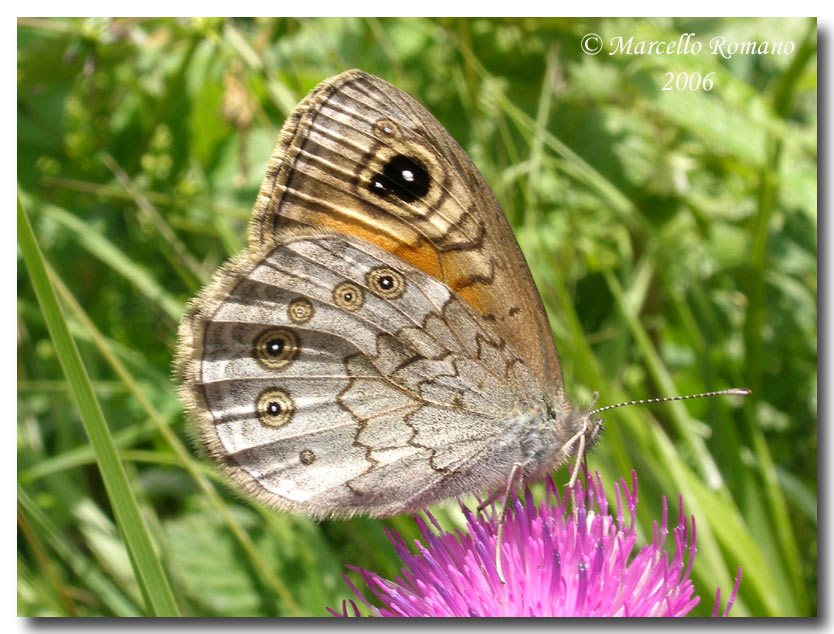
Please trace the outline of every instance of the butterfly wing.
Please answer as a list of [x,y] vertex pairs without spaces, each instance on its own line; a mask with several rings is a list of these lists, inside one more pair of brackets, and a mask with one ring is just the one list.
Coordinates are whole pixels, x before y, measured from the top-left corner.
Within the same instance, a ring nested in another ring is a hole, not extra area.
[[316,227],[363,238],[445,283],[490,323],[493,330],[523,357],[538,382],[544,389],[562,391],[561,369],[545,312],[528,267],[497,200],[471,160],[437,120],[409,95],[381,79],[355,69],[324,81],[303,100],[285,124],[264,178],[250,225],[250,244],[257,245],[273,239],[285,227],[296,225]]
[[520,460],[524,434],[511,422],[543,405],[529,368],[477,314],[446,285],[400,259],[362,240],[318,231],[285,230],[276,235],[273,245],[249,250],[221,270],[191,306],[180,327],[180,365],[183,398],[196,415],[204,442],[235,479],[260,499],[280,509],[321,517],[357,513],[385,516],[422,508],[438,500],[473,490],[489,490],[505,485],[512,464]]

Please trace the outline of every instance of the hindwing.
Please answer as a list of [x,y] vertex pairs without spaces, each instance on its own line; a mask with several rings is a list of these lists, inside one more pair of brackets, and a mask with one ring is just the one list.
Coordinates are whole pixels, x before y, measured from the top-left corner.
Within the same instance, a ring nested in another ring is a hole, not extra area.
[[502,487],[518,454],[518,440],[508,422],[521,411],[533,411],[542,397],[527,363],[449,286],[375,245],[348,236],[307,230],[283,230],[267,244],[251,248],[221,270],[191,306],[180,327],[180,366],[183,398],[195,413],[204,442],[237,481],[259,498],[279,508],[321,517],[362,512],[381,517],[420,508],[466,491]]

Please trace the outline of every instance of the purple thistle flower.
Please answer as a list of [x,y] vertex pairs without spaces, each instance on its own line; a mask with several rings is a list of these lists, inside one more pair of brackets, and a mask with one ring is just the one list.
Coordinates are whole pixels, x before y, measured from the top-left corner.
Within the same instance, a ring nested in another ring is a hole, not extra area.
[[[678,523],[672,530],[676,550],[671,562],[663,547],[668,534],[666,498],[660,527],[654,522],[652,541],[631,556],[637,538],[634,530],[637,499],[637,480],[635,472],[631,491],[624,480],[614,484],[617,502],[616,518],[608,514],[608,503],[598,474],[578,479],[572,490],[575,495],[573,511],[567,511],[572,491],[568,487],[560,498],[556,484],[547,480],[545,499],[536,507],[528,488],[524,504],[514,496],[505,522],[501,553],[505,584],[500,581],[494,564],[498,516],[494,509],[477,515],[462,505],[468,531],[443,532],[430,512],[425,513],[434,530],[419,516],[415,516],[424,544],[415,539],[418,552],[412,555],[405,541],[394,531],[386,531],[404,565],[401,576],[392,581],[354,566],[384,607],[373,607],[356,587],[345,577],[353,592],[374,616],[685,616],[699,601],[689,577],[695,552],[695,521],[683,514],[683,499],[679,497]],[[728,614],[739,588],[741,568],[724,614]],[[347,601],[340,612],[328,609],[332,615],[350,616]],[[349,601],[354,615],[360,616],[356,603]],[[623,497],[629,514],[628,524],[624,519]],[[719,590],[713,614],[718,614]]]

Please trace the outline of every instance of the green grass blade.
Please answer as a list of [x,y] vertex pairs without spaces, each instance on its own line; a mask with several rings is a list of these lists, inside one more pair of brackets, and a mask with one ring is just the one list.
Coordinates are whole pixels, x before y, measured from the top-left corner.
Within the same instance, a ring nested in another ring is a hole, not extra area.
[[129,176],[112,156],[106,152],[101,152],[100,156],[103,163],[107,166],[135,203],[139,212],[145,216],[158,233],[162,241],[162,246],[167,245],[167,249],[162,249],[163,255],[171,261],[173,269],[178,272],[185,282],[191,284],[196,284],[205,279],[207,272],[203,271],[201,266],[189,251],[186,246],[164,218],[149,200],[141,192]]
[[268,565],[245,530],[235,518],[201,469],[201,465],[194,460],[188,450],[170,428],[166,420],[141,389],[134,378],[116,355],[67,287],[53,270],[51,277],[54,286],[71,312],[88,334],[96,347],[137,402],[147,414],[160,434],[171,448],[176,456],[175,464],[182,466],[194,480],[224,521],[241,546],[247,553],[253,566],[263,580],[284,603],[290,612],[297,616],[302,615],[299,606],[286,586]]
[[[604,276],[625,321],[631,333],[638,345],[655,380],[669,396],[678,394],[672,379],[651,342],[637,315],[629,306],[620,283],[610,271],[605,271]],[[668,404],[678,431],[689,447],[698,464],[701,475],[713,488],[723,486],[722,477],[702,438],[697,435],[689,423],[685,408],[679,401]]]
[[135,617],[143,616],[140,609],[125,596],[108,577],[91,565],[75,544],[63,538],[59,530],[41,510],[35,502],[28,496],[23,488],[18,487],[18,501],[20,512],[25,513],[33,526],[52,550],[78,577],[82,577],[94,592],[97,599],[115,615]]
[[163,311],[173,322],[178,322],[182,312],[182,303],[173,298],[163,285],[153,278],[146,269],[130,258],[115,245],[101,234],[91,230],[89,226],[67,211],[56,206],[44,205],[43,212],[67,229],[73,234],[81,245],[97,258],[123,276]]
[[45,318],[52,341],[79,410],[85,430],[95,450],[99,467],[116,520],[131,556],[138,582],[148,599],[147,612],[155,616],[178,616],[178,609],[160,562],[154,552],[149,533],[124,469],[117,455],[115,446],[75,344],[72,338],[47,273],[45,264],[27,215],[18,200],[18,242],[34,289]]

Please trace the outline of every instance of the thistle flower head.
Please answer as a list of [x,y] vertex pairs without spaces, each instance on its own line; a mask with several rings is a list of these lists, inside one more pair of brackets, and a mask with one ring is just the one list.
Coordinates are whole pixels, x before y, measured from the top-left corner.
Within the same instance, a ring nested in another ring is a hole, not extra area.
[[[477,514],[462,506],[467,522],[466,531],[444,532],[429,512],[426,519],[415,517],[423,541],[415,540],[417,552],[412,554],[404,540],[393,530],[387,533],[404,565],[401,576],[389,581],[372,572],[354,567],[384,607],[376,608],[347,580],[357,597],[375,616],[684,616],[699,602],[689,577],[695,553],[695,520],[683,515],[683,497],[679,497],[678,524],[671,530],[676,552],[670,559],[664,547],[669,532],[665,497],[660,525],[654,521],[652,540],[635,554],[635,511],[637,503],[637,481],[635,473],[631,490],[623,480],[615,484],[616,515],[611,517],[599,475],[580,477],[572,489],[566,488],[561,496],[553,481],[546,482],[546,497],[537,507],[527,489],[524,504],[514,496],[505,521],[501,553],[505,584],[500,581],[494,561],[499,518],[494,509]],[[738,590],[741,570],[724,615],[729,611]],[[330,609],[331,614],[349,616],[346,602],[339,613]],[[359,615],[358,607],[351,601],[354,614]]]

